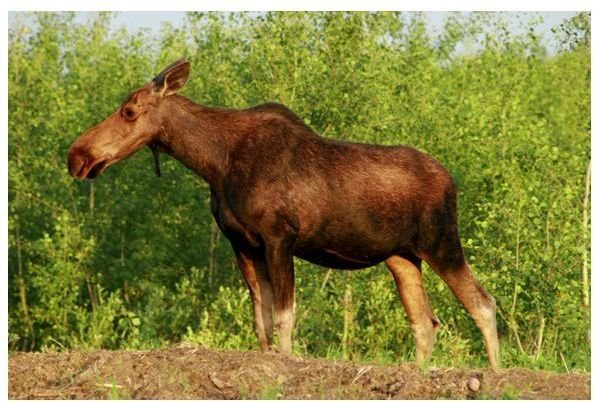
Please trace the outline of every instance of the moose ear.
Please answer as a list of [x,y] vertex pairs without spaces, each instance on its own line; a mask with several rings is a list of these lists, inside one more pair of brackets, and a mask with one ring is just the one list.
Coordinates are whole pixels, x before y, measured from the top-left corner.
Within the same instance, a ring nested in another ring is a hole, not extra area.
[[153,88],[155,92],[159,93],[164,97],[172,94],[179,90],[186,82],[188,78],[190,70],[190,63],[183,58],[181,58],[168,66],[152,80]]

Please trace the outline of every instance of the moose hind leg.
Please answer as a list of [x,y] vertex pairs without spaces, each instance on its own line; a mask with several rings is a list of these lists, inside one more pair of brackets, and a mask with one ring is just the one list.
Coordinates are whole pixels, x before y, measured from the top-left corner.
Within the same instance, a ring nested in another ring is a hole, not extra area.
[[272,316],[273,302],[273,297],[271,284],[266,271],[266,264],[262,257],[258,258],[254,258],[251,254],[236,250],[236,255],[239,266],[249,289],[252,302],[256,328],[261,350],[266,352],[272,346],[273,340],[273,320]]
[[405,258],[400,256],[394,255],[385,261],[395,280],[397,289],[414,333],[416,350],[416,360],[418,365],[421,366],[428,364],[431,356],[437,330],[440,323],[433,311],[422,283],[421,260],[416,257]]
[[434,270],[447,284],[453,293],[469,313],[482,333],[490,365],[492,369],[497,369],[499,364],[499,346],[496,322],[496,301],[478,282],[471,271],[467,261],[463,258],[460,264],[454,265],[442,262],[437,258],[436,260],[428,258],[427,261]]

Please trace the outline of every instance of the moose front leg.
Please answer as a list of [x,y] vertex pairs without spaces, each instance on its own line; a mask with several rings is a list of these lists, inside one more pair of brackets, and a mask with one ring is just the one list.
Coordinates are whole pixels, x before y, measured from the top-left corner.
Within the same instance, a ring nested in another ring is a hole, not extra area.
[[264,257],[242,250],[237,247],[233,246],[240,269],[248,286],[252,302],[256,328],[261,350],[265,352],[272,346],[273,334],[273,322],[272,318],[273,298],[272,288],[266,267],[266,263]]
[[295,301],[294,302],[295,284],[293,258],[286,241],[272,241],[266,243],[265,247],[266,251],[265,254],[269,276],[271,280],[274,300],[274,317],[275,325],[279,338],[279,344],[280,352],[286,354],[292,354],[292,349],[291,334],[294,323],[294,317]]

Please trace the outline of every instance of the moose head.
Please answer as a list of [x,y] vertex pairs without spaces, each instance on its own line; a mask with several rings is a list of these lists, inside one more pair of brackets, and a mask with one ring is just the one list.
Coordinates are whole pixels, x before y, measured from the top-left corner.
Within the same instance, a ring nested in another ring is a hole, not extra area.
[[[162,133],[163,129],[163,120],[167,113],[167,108],[163,106],[163,100],[180,89],[187,81],[190,69],[190,63],[182,58],[169,65],[150,82],[130,94],[126,101],[114,112],[102,122],[89,129],[78,138],[71,147],[68,154],[68,168],[70,175],[80,180],[96,178],[109,166],[128,157],[145,145],[152,146]],[[157,160],[157,175],[158,173],[158,158]]]

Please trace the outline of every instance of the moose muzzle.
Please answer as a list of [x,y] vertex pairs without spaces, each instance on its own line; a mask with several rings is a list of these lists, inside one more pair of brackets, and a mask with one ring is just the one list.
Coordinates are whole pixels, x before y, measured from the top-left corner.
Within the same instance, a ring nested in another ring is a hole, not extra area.
[[95,158],[77,147],[72,147],[69,152],[68,157],[68,170],[70,175],[78,180],[93,179],[96,177],[107,167],[109,158]]

